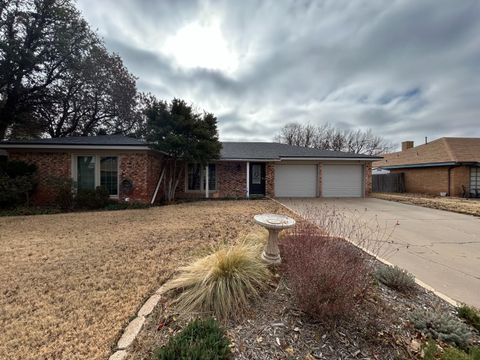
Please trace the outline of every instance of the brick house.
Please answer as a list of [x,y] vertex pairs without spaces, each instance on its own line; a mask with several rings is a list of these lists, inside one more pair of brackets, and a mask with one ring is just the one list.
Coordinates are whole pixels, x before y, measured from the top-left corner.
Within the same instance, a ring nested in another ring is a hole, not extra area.
[[[257,196],[280,197],[366,197],[371,191],[371,163],[379,157],[298,147],[275,143],[245,142],[223,142],[220,159],[213,161],[205,167],[201,167],[197,164],[182,164],[184,169],[175,193],[178,198],[247,198]],[[45,204],[52,201],[55,194],[48,180],[54,177],[72,178],[77,189],[93,189],[97,186],[101,185],[106,187],[114,199],[152,203],[161,199],[163,193],[160,178],[165,162],[169,161],[167,155],[151,149],[143,140],[123,136],[114,135],[110,136],[72,137],[62,138],[6,141],[0,142],[0,150],[6,151],[9,158],[37,164],[39,184],[33,198],[37,204]]]
[[374,168],[388,170],[392,173],[404,173],[406,191],[412,193],[421,193],[437,195],[445,193],[451,196],[471,196],[478,197],[480,193],[480,138],[453,138],[445,137],[414,147],[413,141],[406,141],[402,143],[402,151],[384,155],[383,159],[373,162]]

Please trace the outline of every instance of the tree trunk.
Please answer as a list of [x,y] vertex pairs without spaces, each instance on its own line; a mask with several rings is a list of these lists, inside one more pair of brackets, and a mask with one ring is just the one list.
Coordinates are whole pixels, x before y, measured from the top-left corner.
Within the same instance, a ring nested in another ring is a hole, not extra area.
[[9,127],[13,122],[15,115],[14,106],[13,108],[11,102],[7,100],[7,101],[4,106],[0,109],[0,140],[5,139],[6,134]]

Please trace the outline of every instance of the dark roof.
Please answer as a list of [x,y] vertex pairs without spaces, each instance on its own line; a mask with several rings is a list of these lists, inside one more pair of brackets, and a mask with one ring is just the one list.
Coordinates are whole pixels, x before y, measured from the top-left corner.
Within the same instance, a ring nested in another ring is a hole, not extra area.
[[9,140],[0,142],[0,146],[4,144],[17,145],[70,145],[101,146],[147,146],[146,142],[143,140],[121,135],[101,135],[97,136],[75,136],[55,138],[34,139],[22,140]]
[[370,159],[380,159],[381,157],[370,156],[366,155],[335,151],[323,150],[308,148],[277,143],[265,142],[222,142],[223,147],[221,154],[221,159],[242,159],[265,160],[276,160],[282,158],[347,158]]
[[[293,158],[342,158],[371,159],[373,160],[382,158],[372,156],[343,152],[315,149],[268,142],[222,142],[223,147],[221,153],[221,159],[254,160],[275,160]],[[100,136],[93,136],[71,137],[40,139],[18,140],[9,140],[0,142],[0,146],[7,145],[10,147],[26,145],[30,148],[34,145],[43,146],[61,146],[65,147],[72,146],[141,146],[149,145],[143,140],[120,135],[102,135]]]

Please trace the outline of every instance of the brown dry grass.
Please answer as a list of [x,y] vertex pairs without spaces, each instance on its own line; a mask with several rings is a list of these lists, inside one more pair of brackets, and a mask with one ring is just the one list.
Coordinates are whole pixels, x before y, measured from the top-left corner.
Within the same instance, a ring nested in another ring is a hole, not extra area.
[[421,194],[411,194],[407,193],[403,194],[391,193],[374,193],[370,196],[385,200],[394,201],[426,207],[431,208],[478,216],[480,216],[480,199],[468,199],[452,197],[446,197],[432,196]]
[[263,212],[287,213],[285,209],[272,201],[218,201],[192,203],[139,210],[116,211],[0,218],[0,359],[105,359],[127,323],[145,299],[165,281],[179,265],[183,265],[194,255],[221,241],[230,242],[243,232],[251,230],[254,225],[252,215]]

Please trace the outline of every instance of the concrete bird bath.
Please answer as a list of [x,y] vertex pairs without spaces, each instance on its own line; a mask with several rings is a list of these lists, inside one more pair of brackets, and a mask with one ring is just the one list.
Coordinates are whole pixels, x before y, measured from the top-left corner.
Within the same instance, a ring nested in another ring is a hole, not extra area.
[[274,214],[260,214],[254,216],[255,222],[260,225],[267,229],[269,233],[268,241],[266,246],[262,254],[262,259],[270,264],[277,264],[281,263],[281,259],[279,250],[278,245],[278,236],[279,232],[285,229],[293,227],[296,223],[295,220],[287,216]]

